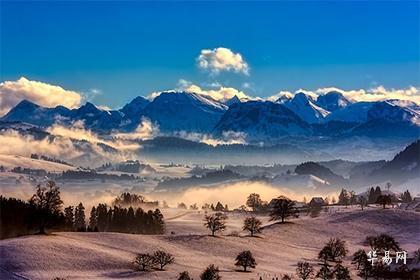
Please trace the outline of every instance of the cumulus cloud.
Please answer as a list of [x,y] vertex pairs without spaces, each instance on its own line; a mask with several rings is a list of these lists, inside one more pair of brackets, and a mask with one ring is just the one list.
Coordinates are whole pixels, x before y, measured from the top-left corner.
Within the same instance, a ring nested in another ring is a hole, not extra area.
[[247,62],[245,61],[240,53],[235,53],[231,50],[227,48],[220,47],[213,49],[203,49],[197,59],[198,64],[199,68],[209,71],[214,74],[218,74],[223,71],[229,71],[242,74],[249,75],[250,68]]
[[0,116],[5,114],[13,107],[21,101],[25,99],[46,107],[54,107],[58,105],[62,105],[69,108],[74,108],[79,106],[82,100],[82,96],[78,92],[66,90],[61,87],[37,81],[32,81],[22,77],[16,81],[7,81],[0,83]]

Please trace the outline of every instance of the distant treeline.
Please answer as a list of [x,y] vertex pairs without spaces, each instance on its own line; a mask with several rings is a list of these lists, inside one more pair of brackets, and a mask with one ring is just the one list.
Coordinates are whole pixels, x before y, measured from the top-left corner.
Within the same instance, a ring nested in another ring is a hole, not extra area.
[[222,182],[228,180],[240,179],[242,176],[230,170],[226,169],[209,172],[201,176],[192,176],[188,178],[176,178],[168,179],[159,183],[157,187],[159,188],[176,187],[186,187],[193,186],[201,184],[212,184]]
[[105,174],[97,173],[96,171],[92,170],[85,171],[79,170],[73,171],[75,170],[67,170],[69,171],[64,171],[61,176],[56,179],[60,179],[79,180],[87,180],[91,179],[92,180],[96,179],[107,180],[136,180],[140,178],[131,174],[130,175],[126,174],[117,175],[115,174]]
[[129,161],[122,162],[114,165],[110,163],[106,163],[99,167],[100,168],[95,169],[100,172],[103,171],[113,171],[111,170],[118,171],[128,173],[138,173],[143,171],[148,172],[153,172],[157,171],[148,164],[145,164],[141,163],[137,160],[127,160]]
[[19,166],[11,169],[10,171],[15,173],[24,174],[35,176],[43,177],[48,176],[46,177],[52,178],[56,177],[56,175],[55,173],[51,173],[47,171],[44,169],[39,169],[23,168]]
[[70,166],[74,166],[73,165],[61,160],[54,158],[43,155],[33,154],[32,153],[30,157],[33,159],[41,159],[41,160],[53,162],[62,164]]

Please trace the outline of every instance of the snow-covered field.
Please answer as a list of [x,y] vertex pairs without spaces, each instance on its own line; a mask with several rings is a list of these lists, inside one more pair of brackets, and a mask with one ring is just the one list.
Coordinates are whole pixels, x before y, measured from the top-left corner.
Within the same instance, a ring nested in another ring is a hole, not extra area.
[[43,169],[49,172],[54,172],[59,173],[64,171],[77,169],[75,167],[59,163],[38,159],[34,159],[26,157],[16,155],[12,155],[0,154],[0,166],[10,169],[16,167],[28,168],[33,169]]
[[[200,272],[208,265],[213,263],[219,266],[223,279],[258,279],[261,274],[264,280],[283,273],[294,273],[296,262],[305,260],[315,264],[317,254],[329,237],[339,237],[346,240],[350,255],[345,258],[345,265],[350,266],[351,253],[363,247],[362,242],[367,235],[385,233],[393,235],[410,257],[420,244],[420,213],[408,212],[391,209],[384,210],[375,208],[362,211],[358,208],[336,208],[327,213],[323,212],[316,219],[305,216],[285,224],[276,224],[268,223],[268,217],[261,217],[265,225],[263,233],[258,237],[248,237],[241,229],[242,221],[246,214],[229,214],[227,230],[219,237],[210,237],[203,225],[203,212],[191,211],[176,211],[165,212],[167,230],[167,234],[153,236],[112,233],[79,233],[59,232],[46,236],[30,236],[0,241],[1,256],[0,271],[0,279],[52,279],[56,277],[64,277],[68,279],[175,279],[180,271],[188,270],[194,279],[199,279]],[[136,253],[151,252],[158,249],[166,250],[175,256],[175,264],[169,265],[165,271],[135,272],[130,264]],[[242,250],[251,250],[259,266],[250,273],[237,272],[234,263],[235,256]],[[358,279],[352,270],[353,278]]]

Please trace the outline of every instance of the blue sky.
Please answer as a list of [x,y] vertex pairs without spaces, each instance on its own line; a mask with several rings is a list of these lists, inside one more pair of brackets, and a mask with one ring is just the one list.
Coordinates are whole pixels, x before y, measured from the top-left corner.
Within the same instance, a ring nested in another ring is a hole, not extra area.
[[[348,89],[370,88],[379,85],[391,88],[403,88],[420,85],[419,52],[419,2],[366,2],[284,2],[86,2],[7,2],[1,1],[1,81],[16,80],[22,76],[80,92],[87,92],[98,88],[102,93],[94,97],[95,102],[112,107],[118,107],[138,95],[147,95],[154,91],[175,88],[181,78],[204,87],[215,82],[240,89],[254,96],[270,96],[281,90],[314,89],[333,86]],[[250,68],[249,74],[225,72],[213,75],[197,66],[197,59],[202,49],[213,49],[219,47],[224,47],[240,54]]]

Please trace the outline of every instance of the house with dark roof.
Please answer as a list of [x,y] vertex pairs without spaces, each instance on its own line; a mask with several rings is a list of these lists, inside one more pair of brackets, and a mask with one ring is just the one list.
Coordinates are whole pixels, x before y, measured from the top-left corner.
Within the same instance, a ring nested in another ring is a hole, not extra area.
[[309,203],[308,204],[309,207],[321,207],[326,205],[326,204],[323,198],[321,197],[313,197]]

